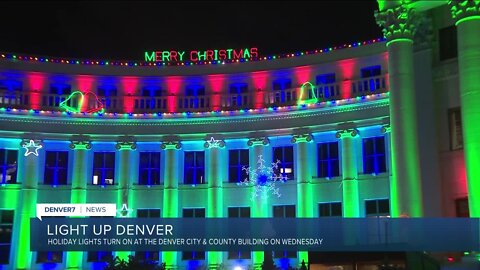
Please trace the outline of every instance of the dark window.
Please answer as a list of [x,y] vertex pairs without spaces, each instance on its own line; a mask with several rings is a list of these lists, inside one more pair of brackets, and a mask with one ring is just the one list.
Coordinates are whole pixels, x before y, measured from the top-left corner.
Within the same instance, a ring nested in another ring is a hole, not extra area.
[[228,217],[231,218],[249,218],[250,216],[250,207],[228,207]]
[[36,262],[39,263],[62,263],[63,259],[63,252],[50,252],[46,251],[48,252],[38,252],[37,254],[37,258]]
[[453,25],[448,27],[440,29],[439,32],[439,59],[440,61],[447,60],[452,58],[456,58],[458,53],[457,48],[457,32],[456,27],[457,26]]
[[323,74],[316,76],[316,83],[317,85],[322,84],[331,84],[336,82],[336,77],[335,73],[330,73],[326,74]]
[[61,84],[55,83],[57,84],[51,84],[50,87],[50,94],[63,95],[67,95],[71,94],[71,85],[65,84]]
[[160,178],[160,152],[140,152],[139,175],[139,185],[158,185],[161,183]]
[[318,177],[335,177],[340,175],[339,164],[339,155],[338,142],[331,142],[329,143],[320,143],[317,145],[318,155],[317,173]]
[[469,211],[468,198],[460,198],[455,200],[456,213],[456,217],[470,217]]
[[95,152],[94,155],[93,174],[93,178],[92,185],[114,185],[115,156],[115,152]]
[[[273,206],[273,217],[276,218],[295,218],[296,214],[295,205],[279,205],[277,206]],[[294,251],[277,251],[273,253],[274,258],[296,258],[296,252]]]
[[242,168],[248,168],[249,164],[249,149],[234,149],[229,151],[229,183],[238,183],[246,180],[248,177],[247,171]]
[[[141,261],[146,262],[158,262],[159,260],[159,252],[157,251],[138,251],[136,252],[135,253],[136,257]],[[161,217],[161,213],[160,209],[137,209],[137,217],[140,218],[159,218]]]
[[147,97],[158,97],[162,96],[162,91],[161,87],[157,86],[146,86],[142,88],[142,96]]
[[13,222],[14,218],[14,210],[0,210],[0,265],[5,264],[9,264],[9,258],[12,245]]
[[98,96],[104,96],[106,97],[117,96],[117,89],[115,86],[111,85],[102,85],[104,86],[100,86],[97,88],[97,92]]
[[385,141],[383,136],[381,137],[377,137],[367,138],[363,139],[363,164],[364,174],[371,174],[376,173],[374,174],[382,173],[387,171],[386,166]]
[[[228,207],[228,217],[231,218],[250,218],[250,207]],[[248,251],[229,251],[228,254],[228,259],[250,259],[252,254]]]
[[342,203],[340,202],[333,202],[329,203],[319,203],[319,217],[342,217]]
[[273,161],[274,163],[278,161],[279,161],[278,166],[279,171],[282,175],[287,177],[287,180],[293,180],[294,178],[294,163],[293,146],[286,146],[282,147],[274,147],[273,150]]
[[0,149],[0,184],[11,184],[16,183],[17,177],[17,168],[18,150],[17,150]]
[[137,217],[140,218],[160,218],[161,216],[161,210],[159,209],[137,209]]
[[[205,218],[205,208],[184,208],[183,211],[183,217],[186,218]],[[204,260],[205,258],[205,252],[201,251],[185,251],[183,252],[182,253],[182,260]]]
[[389,199],[379,199],[377,200],[366,200],[365,203],[366,216],[389,216],[390,214]]
[[361,69],[361,76],[362,78],[366,78],[380,76],[381,74],[381,66],[379,65],[375,65],[377,66],[372,66],[366,67]]
[[[283,103],[287,101],[287,95],[285,90],[290,89],[292,88],[292,84],[290,79],[280,79],[273,82],[273,90],[276,91],[280,91],[275,93],[275,103]],[[288,92],[289,94],[290,96],[290,92]]]
[[68,151],[46,151],[45,167],[44,178],[44,184],[57,185],[67,185],[68,161]]
[[194,185],[199,184],[204,184],[205,182],[204,176],[205,172],[204,151],[190,151],[188,152],[184,152],[184,184],[190,184]]
[[229,89],[229,93],[232,94],[238,94],[247,93],[248,91],[248,84],[244,83],[238,83],[234,84],[231,84]]
[[[9,79],[5,79],[7,80],[1,80],[0,83],[0,90],[7,90],[10,92],[18,91],[22,91],[23,87],[23,85],[21,81],[17,81]],[[42,90],[40,89],[30,89],[33,90]]]
[[186,87],[186,96],[204,96],[205,94],[205,90],[204,86],[198,85],[191,85]]
[[455,108],[453,109],[449,109],[448,114],[449,118],[449,122],[450,146],[451,150],[463,149],[463,136],[462,121],[461,112],[460,108]]
[[111,258],[113,258],[113,255],[111,251],[89,251],[87,254],[87,262],[105,262],[109,260]]

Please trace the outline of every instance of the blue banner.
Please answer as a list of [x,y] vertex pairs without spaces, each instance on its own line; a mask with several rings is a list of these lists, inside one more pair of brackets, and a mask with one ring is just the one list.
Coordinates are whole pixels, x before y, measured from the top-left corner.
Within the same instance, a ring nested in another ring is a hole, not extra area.
[[99,219],[89,218],[51,218],[42,220],[31,218],[31,251],[38,251],[246,251],[273,251],[277,250],[290,251],[480,251],[479,230],[479,219],[461,218],[281,218],[106,218]]

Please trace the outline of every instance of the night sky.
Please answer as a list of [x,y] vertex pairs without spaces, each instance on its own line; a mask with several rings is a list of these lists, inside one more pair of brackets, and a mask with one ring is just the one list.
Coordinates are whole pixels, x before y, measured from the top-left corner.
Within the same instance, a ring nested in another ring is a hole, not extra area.
[[136,60],[143,61],[144,51],[163,50],[198,50],[258,47],[260,56],[309,50],[382,37],[380,28],[375,24],[374,13],[378,6],[375,0],[363,1],[290,1],[269,2],[245,1],[232,2],[228,1],[193,2],[185,1],[158,2],[128,1],[123,2],[111,1],[85,2],[30,2],[16,1],[0,3],[2,14],[0,18],[0,51],[42,56],[53,56],[86,59],[117,60]]

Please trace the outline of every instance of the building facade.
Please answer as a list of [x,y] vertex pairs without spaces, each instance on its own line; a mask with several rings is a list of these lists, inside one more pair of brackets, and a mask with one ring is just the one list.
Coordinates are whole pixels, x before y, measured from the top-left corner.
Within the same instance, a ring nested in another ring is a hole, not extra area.
[[[125,257],[135,252],[31,252],[29,219],[36,216],[35,203],[116,203],[118,208],[127,205],[129,210],[118,217],[181,217],[198,218],[221,217],[302,217],[319,218],[327,216],[359,217],[378,216],[405,217],[479,217],[480,212],[477,162],[480,158],[480,142],[474,134],[480,134],[477,118],[480,113],[480,84],[475,82],[480,73],[480,14],[478,1],[447,2],[443,1],[380,1],[376,20],[384,29],[385,38],[319,50],[229,62],[208,61],[172,64],[60,59],[10,54],[0,54],[0,209],[0,269],[101,269],[107,255]],[[136,252],[143,259],[164,262],[170,269],[218,269],[221,264],[230,270],[237,266],[258,268],[264,260],[264,252]],[[252,197],[255,187],[243,183],[249,179],[245,169],[273,163],[285,181],[277,184],[278,192]],[[302,251],[273,254],[276,264],[284,269],[312,261],[312,255]],[[352,269],[339,260],[317,267],[323,269]]]

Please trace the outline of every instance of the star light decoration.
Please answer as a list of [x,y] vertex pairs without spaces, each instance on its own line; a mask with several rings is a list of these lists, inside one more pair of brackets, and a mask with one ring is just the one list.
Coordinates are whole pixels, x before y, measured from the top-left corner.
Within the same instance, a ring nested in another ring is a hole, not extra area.
[[29,140],[29,143],[24,143],[22,147],[25,149],[26,149],[24,156],[28,156],[31,154],[33,154],[38,157],[39,155],[38,150],[42,148],[43,146],[39,144],[36,144],[34,140]]
[[127,204],[122,204],[122,206],[120,210],[117,210],[117,212],[120,216],[121,217],[127,217],[133,210],[128,208]]
[[224,146],[224,142],[221,140],[215,140],[215,138],[213,137],[211,137],[210,140],[206,141],[204,144],[205,148],[220,148]]
[[247,176],[240,184],[254,187],[251,198],[253,201],[256,197],[263,196],[268,197],[268,192],[281,198],[281,194],[279,193],[279,189],[276,185],[277,182],[285,182],[288,178],[280,173],[279,167],[280,161],[272,162],[270,166],[266,166],[266,162],[261,154],[260,156],[259,154],[256,168],[249,167],[243,166],[242,170],[246,172]]

